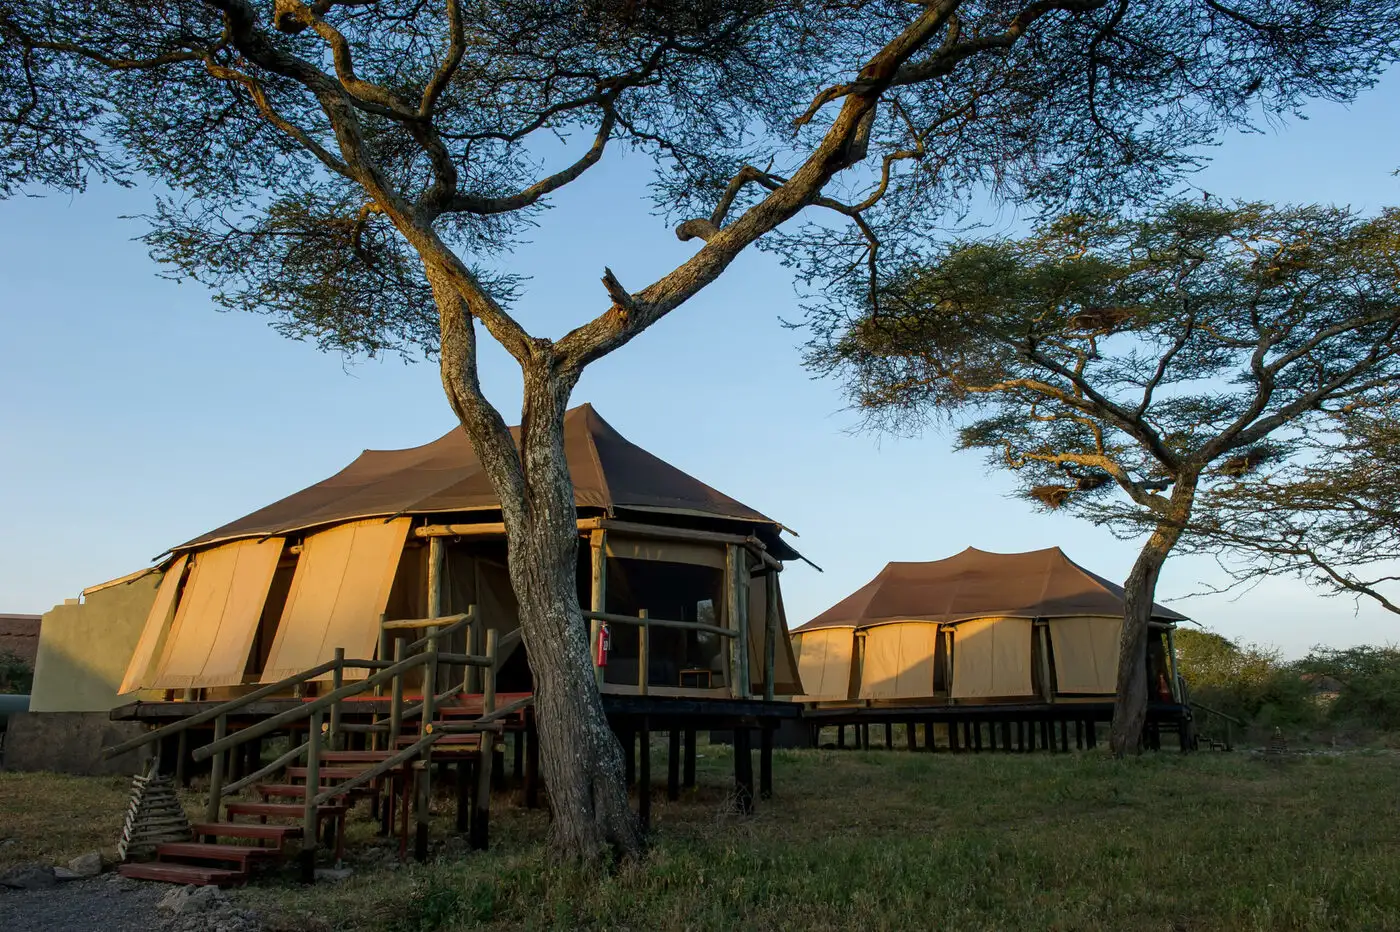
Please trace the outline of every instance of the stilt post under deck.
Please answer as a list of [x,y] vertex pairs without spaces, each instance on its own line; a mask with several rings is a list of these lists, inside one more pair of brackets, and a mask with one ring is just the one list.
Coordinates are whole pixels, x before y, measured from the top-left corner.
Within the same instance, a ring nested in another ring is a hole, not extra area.
[[696,784],[696,730],[692,728],[686,728],[684,736],[685,745],[684,754],[683,786],[687,788],[693,788]]

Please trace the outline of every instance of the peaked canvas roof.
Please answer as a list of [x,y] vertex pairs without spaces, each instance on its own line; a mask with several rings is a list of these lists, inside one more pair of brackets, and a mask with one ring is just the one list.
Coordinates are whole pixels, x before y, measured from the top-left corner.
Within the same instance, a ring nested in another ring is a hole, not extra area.
[[[429,444],[401,450],[367,450],[337,474],[173,549],[179,551],[239,538],[283,534],[354,519],[499,509],[499,501],[463,430],[456,429]],[[692,477],[622,437],[588,403],[567,411],[564,424],[565,453],[575,487],[575,503],[582,508],[639,510],[733,520],[768,527],[767,541],[779,558],[789,558],[796,553],[777,539],[778,523]],[[511,431],[518,441],[518,426]]]
[[[795,631],[837,627],[860,627],[892,621],[923,620],[944,623],[983,617],[1037,618],[1088,615],[1122,615],[1124,604],[1124,588],[1082,568],[1067,557],[1058,547],[1019,553],[991,553],[970,547],[955,556],[934,562],[890,562],[871,582]],[[1181,622],[1185,616],[1154,603],[1153,618]]]

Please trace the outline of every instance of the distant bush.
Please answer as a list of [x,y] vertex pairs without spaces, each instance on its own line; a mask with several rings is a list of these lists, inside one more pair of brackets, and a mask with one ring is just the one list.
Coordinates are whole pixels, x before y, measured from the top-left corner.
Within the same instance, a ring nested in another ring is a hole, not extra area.
[[32,691],[33,677],[33,670],[29,663],[11,652],[7,651],[0,651],[0,693],[25,695]]
[[1254,645],[1238,645],[1215,633],[1181,628],[1175,635],[1179,669],[1189,686],[1192,700],[1259,727],[1305,727],[1317,724],[1322,719],[1322,711],[1314,697],[1314,690],[1293,665],[1283,660],[1278,650]]
[[1325,679],[1335,684],[1335,696],[1328,710],[1327,717],[1333,724],[1358,726],[1383,731],[1400,731],[1400,648],[1393,646],[1378,647],[1363,646],[1348,649],[1316,648],[1295,665],[1299,673],[1319,681]]

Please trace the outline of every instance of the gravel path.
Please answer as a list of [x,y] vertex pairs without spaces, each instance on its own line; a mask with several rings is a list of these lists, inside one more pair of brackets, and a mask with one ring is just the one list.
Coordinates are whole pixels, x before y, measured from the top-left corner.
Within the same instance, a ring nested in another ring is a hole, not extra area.
[[52,888],[36,890],[12,890],[0,888],[0,930],[10,932],[147,932],[162,925],[156,913],[156,905],[171,888],[162,884],[141,884],[106,875],[90,880],[65,882]]

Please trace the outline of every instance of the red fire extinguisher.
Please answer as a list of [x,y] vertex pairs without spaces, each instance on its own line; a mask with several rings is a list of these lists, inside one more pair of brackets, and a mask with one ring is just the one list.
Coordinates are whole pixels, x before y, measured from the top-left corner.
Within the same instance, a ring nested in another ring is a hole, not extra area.
[[611,635],[609,625],[604,623],[600,625],[596,648],[596,655],[595,662],[598,667],[603,667],[607,665],[608,654],[611,646]]

